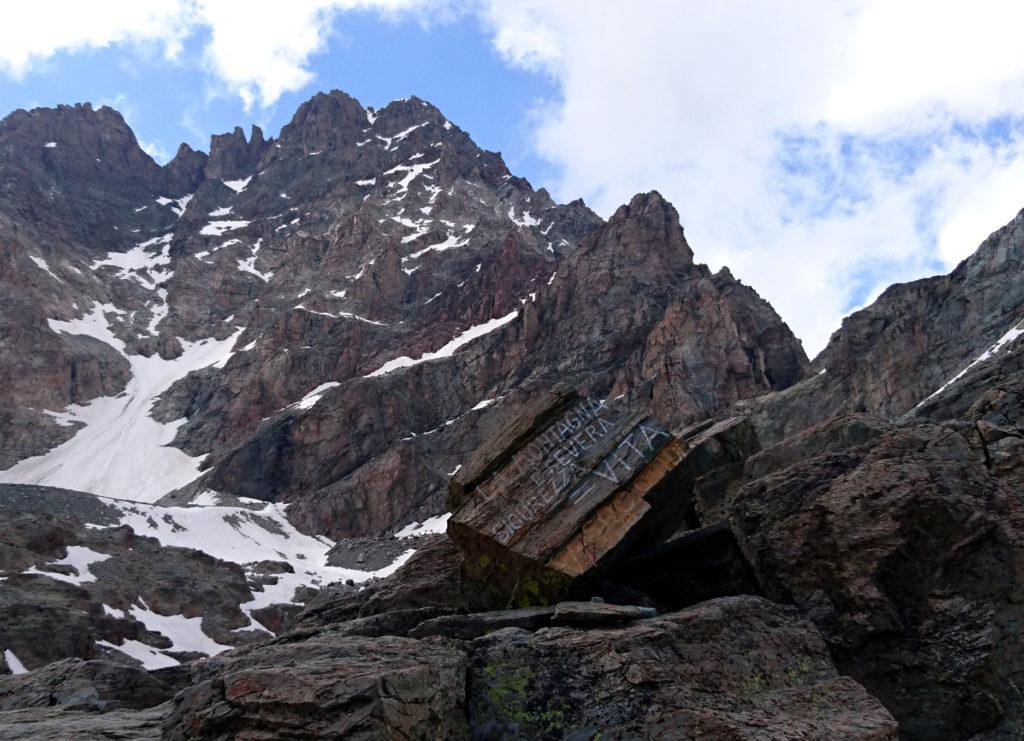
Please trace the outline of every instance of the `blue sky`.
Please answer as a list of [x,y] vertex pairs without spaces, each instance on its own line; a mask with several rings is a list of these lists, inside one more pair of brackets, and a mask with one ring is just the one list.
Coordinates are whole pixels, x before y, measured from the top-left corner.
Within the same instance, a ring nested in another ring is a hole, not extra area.
[[892,283],[948,271],[1024,206],[1024,46],[1019,43],[1024,4],[982,0],[966,4],[911,0],[796,0],[778,5],[746,0],[340,0],[249,0],[114,0],[93,4],[62,0],[37,0],[8,7],[0,31],[0,110],[88,100],[121,109],[146,148],[162,160],[183,141],[205,150],[210,135],[255,122],[274,136],[301,102],[317,91],[340,87],[373,107],[413,93],[436,104],[485,148],[501,151],[512,170],[564,202],[581,196],[604,217],[637,192],[658,189],[676,205],[697,259],[716,269],[724,264],[771,302],[814,355],[846,315]]

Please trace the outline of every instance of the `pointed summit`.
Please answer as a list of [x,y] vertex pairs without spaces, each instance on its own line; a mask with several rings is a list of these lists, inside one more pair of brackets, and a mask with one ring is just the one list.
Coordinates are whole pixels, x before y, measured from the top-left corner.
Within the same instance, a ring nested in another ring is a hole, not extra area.
[[232,133],[211,136],[210,156],[205,171],[206,178],[230,179],[251,175],[261,157],[268,147],[268,143],[264,139],[262,130],[253,124],[250,138],[247,142],[243,129],[236,126]]
[[209,159],[206,153],[192,149],[188,144],[182,143],[174,157],[164,168],[166,183],[165,187],[166,195],[175,197],[194,192],[203,179],[205,168]]
[[318,93],[300,106],[290,121],[281,131],[280,142],[283,146],[302,148],[305,152],[320,151],[351,143],[365,137],[363,130],[370,126],[372,117],[357,99],[339,90],[333,90],[328,93]]

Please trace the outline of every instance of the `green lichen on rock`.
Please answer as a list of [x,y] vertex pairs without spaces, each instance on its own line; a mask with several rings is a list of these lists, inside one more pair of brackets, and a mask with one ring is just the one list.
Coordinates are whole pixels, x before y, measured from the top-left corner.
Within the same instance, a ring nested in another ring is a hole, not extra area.
[[567,728],[569,708],[565,699],[543,687],[541,679],[528,664],[505,657],[493,657],[475,672],[475,679],[481,686],[480,701],[474,713],[477,723],[503,735],[508,734],[527,737],[546,737],[551,734],[560,735]]

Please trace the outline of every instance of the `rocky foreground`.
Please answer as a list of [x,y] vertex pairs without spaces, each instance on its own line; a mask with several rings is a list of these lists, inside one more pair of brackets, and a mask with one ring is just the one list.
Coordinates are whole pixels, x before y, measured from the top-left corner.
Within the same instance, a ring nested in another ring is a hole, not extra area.
[[[761,447],[749,418],[681,437],[685,447],[664,497],[644,499],[660,513],[655,521],[616,519],[586,569],[572,563],[575,579],[546,580],[547,595],[528,587],[529,579],[494,579],[494,571],[534,574],[566,565],[560,544],[536,549],[529,538],[479,537],[428,535],[396,575],[360,587],[338,583],[324,587],[279,637],[171,669],[146,672],[119,661],[69,659],[0,681],[0,736],[7,738],[258,738],[322,737],[369,738],[1017,738],[1023,733],[1021,603],[1024,568],[1024,506],[1016,480],[1020,466],[993,465],[990,449],[1003,440],[1020,439],[1018,429],[961,417],[891,421],[857,413],[836,417],[772,446]],[[466,477],[455,479],[451,493],[464,501],[450,522],[473,520]],[[1020,419],[1019,398],[1004,382],[997,411],[1006,419]],[[550,428],[535,415],[514,447],[521,451]],[[618,491],[631,491],[658,466],[640,461],[635,478],[622,477]],[[561,520],[538,510],[526,532]],[[507,437],[498,435],[478,458],[492,459]],[[971,408],[990,417],[995,413],[977,398]],[[639,522],[644,534],[622,528],[622,521]],[[530,546],[533,563],[511,553]],[[533,408],[560,403],[558,393]]]
[[306,102],[276,140],[238,132],[214,138],[209,155],[185,148],[164,168],[145,157],[118,113],[84,106],[14,112],[0,123],[0,585],[0,738],[547,738],[1012,739],[1024,737],[1024,325],[1024,215],[997,231],[951,274],[891,287],[873,305],[850,316],[813,363],[772,308],[726,270],[713,273],[695,261],[673,208],[656,193],[640,194],[604,222],[580,202],[561,206],[514,175],[429,104],[412,98],[373,112],[337,91]]

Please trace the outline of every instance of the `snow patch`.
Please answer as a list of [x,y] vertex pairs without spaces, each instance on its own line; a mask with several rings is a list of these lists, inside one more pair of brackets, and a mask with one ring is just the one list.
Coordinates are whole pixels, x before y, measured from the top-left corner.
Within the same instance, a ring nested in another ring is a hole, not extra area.
[[12,674],[24,674],[29,672],[24,665],[10,649],[5,649],[4,654],[5,661]]
[[252,180],[252,176],[247,177],[247,178],[235,180],[222,180],[223,184],[237,193],[243,192]]
[[521,227],[532,227],[541,225],[541,221],[531,216],[530,211],[524,211],[522,217],[517,217],[515,214],[514,207],[510,207],[508,213],[508,217],[512,222]]
[[397,539],[402,539],[431,534],[439,534],[445,532],[451,513],[444,513],[427,519],[421,523],[414,522],[406,526],[396,533],[394,537]]
[[921,406],[926,402],[939,395],[967,374],[973,368],[997,354],[1006,346],[1013,342],[1024,334],[1024,320],[1021,320],[1002,336],[995,343],[976,358],[952,378],[918,404],[915,409]]
[[197,652],[212,656],[227,650],[233,647],[217,643],[202,631],[202,617],[188,618],[181,614],[165,616],[148,609],[132,605],[128,611],[134,618],[145,625],[147,630],[161,634],[172,642],[172,646],[166,651],[183,652]]
[[170,445],[185,418],[164,425],[148,415],[153,403],[177,381],[193,371],[210,366],[221,366],[233,355],[232,348],[243,329],[220,341],[210,338],[196,342],[181,341],[183,352],[177,359],[165,360],[158,356],[125,355],[125,344],[113,335],[105,316],[113,307],[96,303],[89,314],[71,321],[48,320],[53,331],[91,336],[110,345],[129,360],[132,375],[125,390],[116,396],[97,398],[83,405],[72,405],[63,412],[65,419],[84,424],[72,438],[42,455],[25,459],[0,473],[0,482],[42,485],[74,489],[110,497],[140,501],[153,501],[197,478],[204,456],[192,457]]
[[200,230],[200,235],[209,236],[222,236],[225,232],[249,226],[250,222],[246,220],[223,220],[221,221],[213,221],[209,223]]
[[118,645],[105,640],[96,641],[97,645],[118,651],[141,662],[145,670],[152,670],[177,666],[181,663],[177,660],[146,644],[134,639],[123,639],[122,644]]
[[425,247],[402,258],[402,262],[414,260],[431,251],[443,251],[464,246],[468,244],[468,240],[460,240],[456,235],[449,233],[446,239],[442,242]]
[[340,382],[327,382],[317,387],[308,393],[300,400],[292,405],[300,409],[306,410],[312,408],[322,397],[329,389],[339,386]]
[[[126,252],[110,252],[105,259],[94,262],[90,268],[94,271],[106,266],[118,267],[117,277],[124,280],[133,280],[149,290],[155,289],[157,284],[169,280],[173,273],[165,268],[170,265],[170,243],[173,238],[172,232],[142,242]],[[158,246],[162,247],[158,254],[151,254],[149,250]]]
[[[331,566],[327,564],[328,553],[336,543],[325,537],[302,534],[290,523],[285,514],[287,504],[252,502],[255,507],[207,506],[184,506],[166,507],[112,500],[109,504],[121,512],[120,525],[128,525],[138,534],[156,538],[163,546],[199,548],[213,557],[245,566],[266,559],[287,561],[296,569],[294,574],[279,574],[277,584],[264,586],[264,592],[254,592],[254,600],[241,605],[241,609],[252,618],[252,612],[272,604],[294,603],[295,590],[300,587],[321,587],[331,583],[350,579],[357,583],[390,575],[408,560],[415,549],[407,550],[388,566],[373,572]],[[217,492],[207,491],[202,501],[212,501]],[[149,617],[145,619],[157,621],[164,616]],[[177,639],[161,629],[163,633],[177,643]],[[169,630],[175,630],[175,626],[167,625]]]
[[[177,199],[173,199],[162,196],[155,199],[156,203],[161,206],[172,206],[172,210],[179,218],[184,212],[188,204],[194,196],[194,194],[189,194]],[[136,209],[137,212],[143,209]]]
[[57,276],[51,269],[46,260],[40,257],[29,255],[29,259],[41,270],[47,273],[56,280],[61,283],[65,282]]
[[451,357],[458,349],[472,341],[493,331],[510,322],[517,317],[519,312],[515,310],[503,317],[496,318],[482,324],[471,327],[458,335],[436,351],[425,353],[417,359],[412,359],[407,356],[403,356],[387,362],[377,370],[365,377],[374,377],[384,375],[393,371],[437,359]]
[[261,272],[255,266],[257,256],[262,244],[262,238],[256,241],[251,254],[248,258],[237,260],[238,269],[243,272],[247,272],[257,276],[265,282],[269,282],[273,275],[273,271]]
[[386,149],[391,149],[396,145],[402,141],[414,131],[422,127],[428,126],[430,122],[428,121],[413,126],[396,134],[392,137],[388,137],[377,135],[377,138],[384,142]]
[[405,173],[404,177],[399,180],[389,183],[388,187],[396,190],[391,195],[392,198],[405,194],[408,190],[410,184],[418,177],[439,163],[439,159],[430,162],[407,165],[398,165],[383,173],[384,176],[399,173]]
[[64,558],[49,565],[72,566],[78,574],[69,575],[53,571],[46,571],[40,570],[33,566],[22,573],[40,575],[77,585],[95,582],[95,578],[90,569],[91,565],[102,562],[111,557],[107,554],[99,553],[83,546],[66,545],[67,556]]

